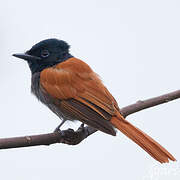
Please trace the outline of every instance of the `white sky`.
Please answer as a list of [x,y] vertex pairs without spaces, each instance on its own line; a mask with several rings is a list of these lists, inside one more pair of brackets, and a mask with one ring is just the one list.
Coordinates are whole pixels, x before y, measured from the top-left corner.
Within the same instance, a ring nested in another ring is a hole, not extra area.
[[[7,0],[1,2],[0,11],[0,20],[1,24],[0,33],[0,46],[1,50],[0,57],[0,80],[1,84],[0,95],[1,122],[0,127],[0,138],[52,132],[59,122],[58,118],[43,105],[38,102],[30,93],[30,72],[26,63],[10,55],[14,53],[23,52],[39,41],[48,38],[59,38],[67,41],[71,46],[71,54],[87,62],[102,78],[108,88],[118,101],[120,108],[140,100],[156,96],[179,89],[180,47],[180,1],[170,0],[133,1],[107,0],[91,0],[87,1],[79,0],[62,0],[40,1]],[[130,140],[120,133],[114,137],[98,132],[76,146],[71,146],[60,144],[38,147],[4,150],[0,150],[0,179],[36,180],[63,179],[70,180],[74,179],[83,180],[101,179],[106,180],[117,179],[149,180],[157,178],[159,180],[171,179],[176,180],[180,178],[180,166],[179,162],[166,165],[161,165]],[[172,102],[131,115],[127,119],[154,138],[174,155],[180,161],[179,131],[180,123],[179,105],[180,99]],[[63,128],[77,128],[78,124],[67,123]]]

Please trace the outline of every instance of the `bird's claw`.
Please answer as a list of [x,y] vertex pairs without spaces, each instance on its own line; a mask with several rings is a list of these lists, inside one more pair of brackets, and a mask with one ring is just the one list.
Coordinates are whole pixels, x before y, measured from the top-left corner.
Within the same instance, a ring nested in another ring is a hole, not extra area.
[[77,139],[76,141],[77,137],[77,134],[74,130],[69,128],[69,129],[61,131],[61,135],[63,139],[63,143],[69,144],[70,145],[74,145],[78,143],[76,143]]

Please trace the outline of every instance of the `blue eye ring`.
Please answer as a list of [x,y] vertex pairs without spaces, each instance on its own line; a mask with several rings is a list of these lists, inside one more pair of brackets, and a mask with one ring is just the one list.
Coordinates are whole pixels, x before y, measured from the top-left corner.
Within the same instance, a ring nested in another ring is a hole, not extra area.
[[45,58],[49,56],[50,54],[48,50],[42,50],[41,53],[41,57]]

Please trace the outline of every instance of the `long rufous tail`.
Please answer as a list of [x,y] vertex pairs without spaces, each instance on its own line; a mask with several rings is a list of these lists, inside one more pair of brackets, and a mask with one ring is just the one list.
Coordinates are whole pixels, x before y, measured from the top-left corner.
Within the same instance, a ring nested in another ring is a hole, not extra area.
[[125,118],[118,113],[116,117],[112,117],[111,122],[112,124],[124,134],[132,140],[141,147],[155,159],[161,163],[164,163],[169,162],[169,159],[173,161],[176,161],[176,159],[164,148],[158,143],[149,136],[140,130],[124,119]]

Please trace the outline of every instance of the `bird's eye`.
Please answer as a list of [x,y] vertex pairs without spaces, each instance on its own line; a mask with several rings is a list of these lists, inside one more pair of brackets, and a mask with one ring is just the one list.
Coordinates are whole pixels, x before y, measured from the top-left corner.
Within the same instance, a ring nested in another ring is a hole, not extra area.
[[43,57],[44,58],[49,56],[50,54],[48,50],[42,50],[41,53],[41,57]]

